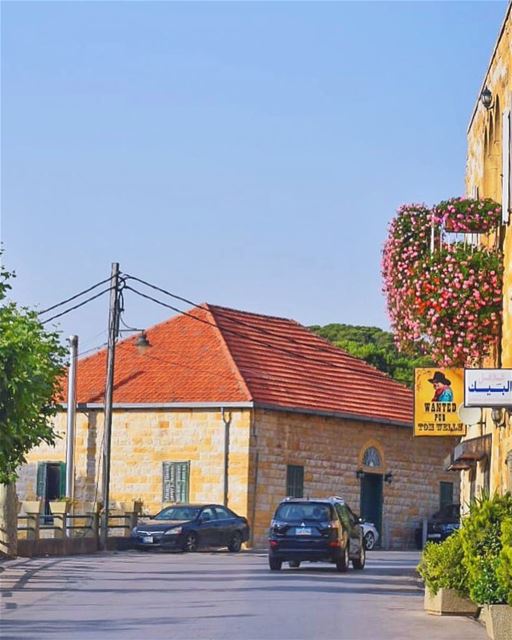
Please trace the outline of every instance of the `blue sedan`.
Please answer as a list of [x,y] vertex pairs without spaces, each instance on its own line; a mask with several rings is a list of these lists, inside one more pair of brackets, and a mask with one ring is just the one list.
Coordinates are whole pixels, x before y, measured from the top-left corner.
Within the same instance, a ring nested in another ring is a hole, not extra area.
[[179,550],[192,552],[202,547],[226,547],[232,552],[240,551],[242,544],[248,540],[250,531],[247,519],[239,516],[225,506],[214,504],[179,504],[165,508],[149,520],[139,522],[132,532],[132,539],[136,548],[143,549],[160,549]]

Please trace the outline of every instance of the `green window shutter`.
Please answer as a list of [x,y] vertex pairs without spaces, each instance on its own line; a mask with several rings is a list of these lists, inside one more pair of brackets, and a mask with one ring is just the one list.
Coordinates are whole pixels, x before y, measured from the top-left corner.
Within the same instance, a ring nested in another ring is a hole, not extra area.
[[441,481],[440,484],[440,506],[441,510],[445,505],[453,504],[453,483],[449,482],[445,482]]
[[189,501],[189,490],[190,460],[183,462],[163,462],[162,470],[163,480],[162,502],[185,503]]
[[66,463],[64,462],[60,462],[59,465],[60,469],[59,470],[60,475],[59,478],[60,485],[59,490],[60,495],[58,496],[61,498],[66,496]]
[[299,465],[287,465],[286,491],[286,495],[290,497],[302,498],[304,494],[304,467]]
[[39,462],[37,467],[37,471],[36,492],[37,497],[42,497],[43,499],[46,495],[46,489],[47,467],[47,463],[43,462]]

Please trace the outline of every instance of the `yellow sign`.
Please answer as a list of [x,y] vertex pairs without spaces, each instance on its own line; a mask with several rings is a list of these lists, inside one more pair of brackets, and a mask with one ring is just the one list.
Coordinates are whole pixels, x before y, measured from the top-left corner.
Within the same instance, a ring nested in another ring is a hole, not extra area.
[[416,368],[415,373],[414,402],[414,436],[464,436],[466,432],[466,427],[459,416],[457,411],[458,407],[464,403],[464,369]]

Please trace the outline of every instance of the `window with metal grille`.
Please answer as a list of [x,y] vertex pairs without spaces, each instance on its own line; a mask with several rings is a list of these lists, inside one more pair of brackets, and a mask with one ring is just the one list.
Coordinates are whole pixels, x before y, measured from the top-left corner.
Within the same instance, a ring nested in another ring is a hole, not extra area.
[[286,491],[286,495],[290,497],[302,498],[304,494],[304,467],[299,465],[287,465]]
[[190,461],[180,462],[163,462],[163,484],[162,501],[174,503],[187,503],[189,500],[189,488],[190,466]]
[[440,484],[440,509],[447,505],[453,504],[453,483],[449,482],[445,482],[441,481]]
[[364,453],[363,458],[363,465],[370,467],[378,467],[382,466],[381,458],[378,450],[374,447],[368,447]]

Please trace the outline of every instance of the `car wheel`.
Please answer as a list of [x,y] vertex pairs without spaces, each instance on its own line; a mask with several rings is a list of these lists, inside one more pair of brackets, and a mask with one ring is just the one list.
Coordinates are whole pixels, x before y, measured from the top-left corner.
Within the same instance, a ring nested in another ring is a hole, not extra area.
[[349,548],[347,543],[344,549],[341,557],[336,560],[336,570],[339,572],[347,572],[349,565]]
[[300,561],[289,561],[289,567],[292,568],[299,568],[301,563]]
[[269,564],[270,570],[275,571],[277,571],[281,570],[282,565],[282,561],[274,558],[269,558]]
[[183,546],[183,550],[187,552],[193,552],[197,551],[198,544],[197,541],[197,537],[195,533],[191,532],[186,535],[185,540]]
[[366,557],[366,553],[364,544],[361,544],[360,549],[359,557],[353,560],[352,563],[354,569],[356,570],[360,570],[364,569]]
[[231,552],[237,552],[241,551],[242,541],[240,533],[236,532],[237,533],[234,533],[230,542],[228,546],[228,550]]
[[365,534],[364,539],[364,543],[367,550],[371,550],[374,548],[375,544],[375,537],[373,533],[374,532],[369,531]]

